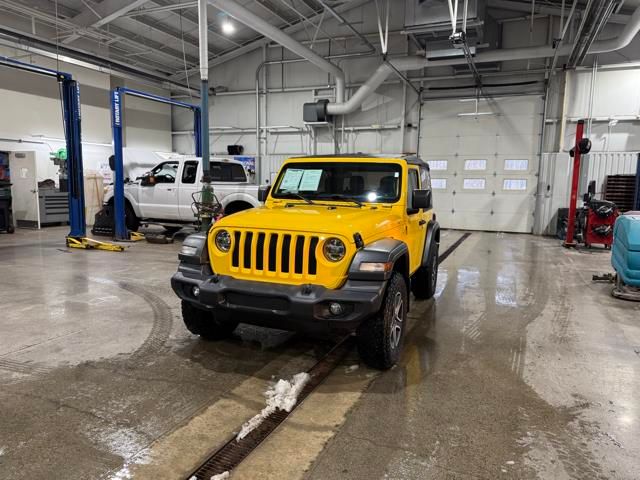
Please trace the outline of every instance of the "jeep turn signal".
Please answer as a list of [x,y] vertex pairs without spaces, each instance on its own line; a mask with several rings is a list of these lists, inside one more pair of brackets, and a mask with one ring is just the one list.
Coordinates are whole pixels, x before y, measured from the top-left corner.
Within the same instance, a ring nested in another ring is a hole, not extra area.
[[393,268],[393,262],[362,262],[359,267],[359,271],[364,272],[390,272]]

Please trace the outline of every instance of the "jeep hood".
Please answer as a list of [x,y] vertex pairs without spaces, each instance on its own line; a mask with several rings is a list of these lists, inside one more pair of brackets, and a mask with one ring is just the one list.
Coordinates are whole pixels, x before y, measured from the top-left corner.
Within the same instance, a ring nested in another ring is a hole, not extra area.
[[336,205],[335,208],[324,205],[296,205],[292,207],[261,207],[243,211],[223,218],[215,224],[214,228],[239,228],[253,230],[273,230],[327,234],[339,234],[353,241],[353,234],[360,233],[365,240],[371,236],[398,227],[402,219],[386,206],[375,209],[366,206],[361,208]]

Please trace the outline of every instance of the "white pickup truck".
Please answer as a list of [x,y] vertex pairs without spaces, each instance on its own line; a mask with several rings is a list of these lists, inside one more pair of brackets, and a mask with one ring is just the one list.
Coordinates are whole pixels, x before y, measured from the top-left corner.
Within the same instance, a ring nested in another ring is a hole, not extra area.
[[[193,194],[202,190],[202,164],[200,158],[181,156],[161,162],[143,176],[125,183],[125,208],[127,229],[137,231],[141,223],[153,223],[164,225],[167,230],[177,230],[183,225],[192,224],[197,220],[192,206],[194,202]],[[238,161],[211,157],[211,166],[212,186],[216,197],[223,207],[226,215],[259,206],[258,195],[258,186],[249,183],[247,173],[242,163]],[[113,206],[113,185],[105,193],[104,203],[109,206]]]

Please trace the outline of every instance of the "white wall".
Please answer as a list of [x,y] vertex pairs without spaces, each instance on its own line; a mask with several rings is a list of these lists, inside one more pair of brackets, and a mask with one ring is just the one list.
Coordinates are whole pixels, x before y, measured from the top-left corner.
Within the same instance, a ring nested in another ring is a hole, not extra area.
[[[0,117],[0,151],[35,151],[38,164],[39,179],[51,178],[57,181],[57,169],[49,159],[49,152],[64,147],[61,103],[56,81],[51,78],[0,66],[0,103],[2,110]],[[83,143],[83,156],[85,172],[97,171],[112,153],[109,93],[112,86],[126,84],[120,79],[113,78],[106,74],[63,62],[57,68],[55,60],[28,54],[0,46],[0,54],[20,61],[70,73],[80,83]],[[171,140],[171,107],[155,104],[131,98],[126,104],[126,121],[125,144],[128,149],[144,149],[152,151],[170,151],[172,147]],[[149,91],[147,87],[128,82],[126,86]],[[151,93],[168,96],[169,92],[157,89]],[[87,143],[105,144],[93,145]]]

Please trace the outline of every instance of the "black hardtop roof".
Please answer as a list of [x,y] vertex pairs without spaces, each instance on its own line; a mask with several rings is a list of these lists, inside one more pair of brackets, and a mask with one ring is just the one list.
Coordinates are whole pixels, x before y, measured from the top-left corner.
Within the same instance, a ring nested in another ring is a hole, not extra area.
[[339,154],[317,155],[294,157],[290,157],[296,159],[320,159],[325,158],[329,159],[334,158],[361,159],[390,158],[403,160],[410,164],[422,166],[429,168],[428,164],[417,155],[397,156],[399,157],[384,155],[378,155],[357,153],[355,154]]

